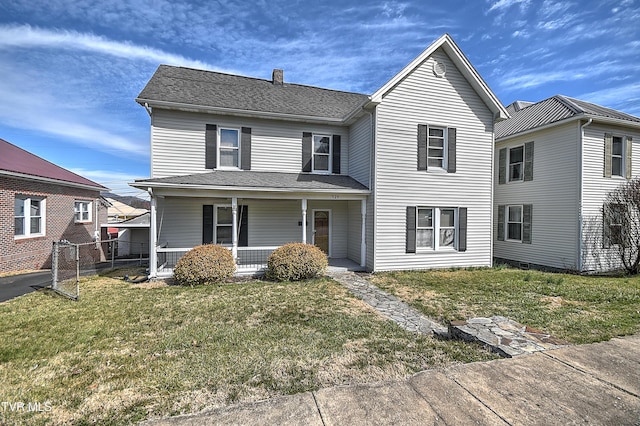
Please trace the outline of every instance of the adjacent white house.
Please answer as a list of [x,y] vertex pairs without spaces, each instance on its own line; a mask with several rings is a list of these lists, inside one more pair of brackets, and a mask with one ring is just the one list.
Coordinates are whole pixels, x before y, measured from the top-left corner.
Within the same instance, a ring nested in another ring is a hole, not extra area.
[[513,117],[496,124],[494,219],[494,254],[498,262],[505,260],[522,266],[543,267],[584,272],[609,270],[619,266],[608,239],[611,223],[602,214],[607,193],[638,174],[640,167],[640,149],[634,141],[640,140],[640,118],[580,100],[558,95],[537,103],[517,102],[506,108]]
[[270,252],[284,243],[298,241],[316,244],[335,262],[345,259],[369,271],[475,266],[489,266],[492,262],[492,215],[494,123],[509,115],[449,35],[443,35],[373,95],[337,91],[285,82],[282,70],[274,70],[271,80],[267,80],[193,69],[161,65],[136,100],[151,116],[151,177],[131,183],[151,195],[150,230],[150,275],[170,274],[177,258],[194,246],[205,243],[227,244],[241,268],[261,268]]

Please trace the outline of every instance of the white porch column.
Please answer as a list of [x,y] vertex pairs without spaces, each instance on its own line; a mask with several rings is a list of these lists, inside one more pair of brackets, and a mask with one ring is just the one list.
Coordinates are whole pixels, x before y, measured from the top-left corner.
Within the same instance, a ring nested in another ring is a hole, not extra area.
[[237,260],[238,243],[237,220],[237,197],[232,197],[232,252],[234,260]]
[[307,220],[307,199],[302,198],[302,243],[306,244],[307,242],[307,228],[306,224]]
[[366,205],[367,201],[363,199],[361,202],[361,259],[360,266],[365,267],[366,265]]
[[150,195],[150,209],[149,248],[149,276],[153,278],[157,277],[157,218],[156,214],[157,206],[157,200],[153,193],[151,188],[148,188],[148,192]]

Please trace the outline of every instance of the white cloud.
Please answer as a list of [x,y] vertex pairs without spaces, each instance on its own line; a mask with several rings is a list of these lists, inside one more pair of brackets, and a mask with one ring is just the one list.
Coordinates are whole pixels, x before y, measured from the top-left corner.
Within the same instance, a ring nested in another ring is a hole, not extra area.
[[509,8],[514,5],[520,5],[521,8],[526,9],[531,1],[529,0],[500,0],[491,5],[488,11],[489,12],[496,10],[501,11]]
[[140,46],[127,42],[116,42],[94,34],[63,30],[49,30],[27,25],[0,25],[0,49],[15,48],[54,48],[68,50],[78,50],[135,60],[142,60],[153,63],[164,63],[195,68],[216,69],[214,66],[197,60],[192,60],[179,55],[169,53],[147,46]]
[[136,188],[129,186],[128,183],[132,183],[134,180],[139,179],[148,178],[148,176],[140,176],[127,173],[110,170],[96,170],[80,168],[69,168],[70,171],[96,182],[108,188],[112,192],[121,195],[126,195],[141,196],[141,198],[148,198],[147,193]]

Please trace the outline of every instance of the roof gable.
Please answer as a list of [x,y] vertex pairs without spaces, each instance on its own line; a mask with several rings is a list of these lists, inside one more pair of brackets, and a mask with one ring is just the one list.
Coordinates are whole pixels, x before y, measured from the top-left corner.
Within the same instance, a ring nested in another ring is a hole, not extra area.
[[384,96],[401,82],[440,48],[446,53],[454,64],[491,111],[493,112],[496,119],[503,120],[509,117],[509,115],[498,99],[481,77],[449,35],[446,33],[428,47],[417,57],[371,96],[373,102],[381,102]]
[[615,110],[580,100],[560,95],[557,95],[533,104],[512,113],[512,117],[507,120],[497,123],[495,127],[495,138],[499,139],[555,124],[566,120],[584,118],[636,126],[640,126],[640,118]]
[[147,103],[153,106],[182,109],[191,107],[196,110],[217,110],[228,113],[248,114],[255,113],[263,115],[284,116],[292,118],[341,122],[348,118],[352,112],[365,104],[369,99],[368,95],[326,89],[310,86],[286,83],[280,84],[267,80],[209,71],[164,65],[160,65],[136,100],[141,104]]
[[107,190],[103,186],[54,164],[0,138],[0,174],[7,174],[39,180],[43,179],[56,181],[57,183],[75,186],[91,187],[96,190]]

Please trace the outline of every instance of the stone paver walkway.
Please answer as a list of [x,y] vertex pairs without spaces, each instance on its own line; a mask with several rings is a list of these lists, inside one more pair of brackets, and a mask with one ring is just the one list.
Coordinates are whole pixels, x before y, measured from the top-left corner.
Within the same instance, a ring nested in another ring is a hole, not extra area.
[[433,321],[394,296],[383,291],[366,280],[353,272],[329,272],[327,275],[342,284],[356,296],[371,306],[383,315],[389,318],[408,331],[426,334],[436,333],[440,335],[447,335],[447,328]]

